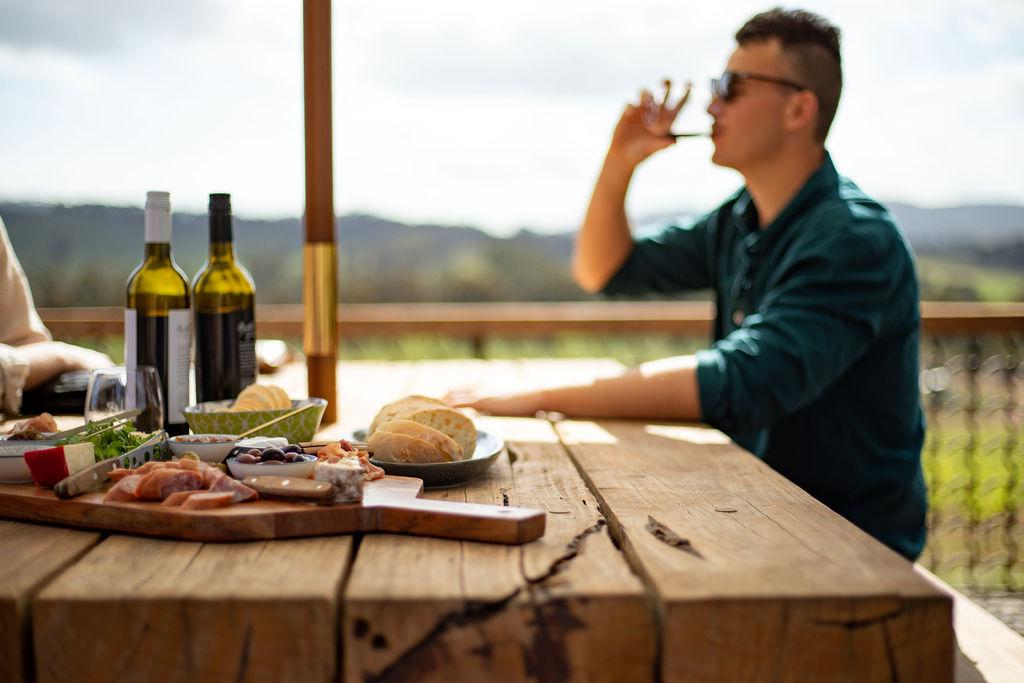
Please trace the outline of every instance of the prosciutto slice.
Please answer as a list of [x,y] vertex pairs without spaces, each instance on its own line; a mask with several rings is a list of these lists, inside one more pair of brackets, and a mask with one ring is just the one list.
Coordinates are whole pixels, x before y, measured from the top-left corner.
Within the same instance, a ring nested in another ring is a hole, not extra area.
[[139,499],[134,495],[138,485],[145,475],[131,474],[120,479],[107,493],[104,498],[104,503],[115,502],[135,502]]
[[141,500],[153,500],[162,501],[175,492],[202,489],[203,477],[199,472],[191,470],[183,470],[175,468],[160,468],[145,474],[135,490],[136,497]]
[[182,504],[182,508],[191,510],[200,509],[206,509],[229,506],[232,502],[233,494],[230,492],[200,492],[188,497]]
[[[110,477],[115,483],[104,498],[104,502],[162,501],[162,506],[189,509],[207,509],[233,503],[259,500],[257,492],[236,479],[228,476],[218,468],[197,460],[184,459],[173,461],[150,461],[134,469],[116,468],[110,472]],[[200,494],[210,494],[191,504],[191,499]]]

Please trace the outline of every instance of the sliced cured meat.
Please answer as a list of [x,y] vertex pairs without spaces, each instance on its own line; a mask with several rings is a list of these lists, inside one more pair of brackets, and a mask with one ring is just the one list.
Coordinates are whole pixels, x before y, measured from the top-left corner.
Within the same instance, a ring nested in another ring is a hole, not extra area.
[[180,505],[184,509],[194,510],[199,509],[206,509],[229,506],[234,498],[232,492],[217,492],[199,492],[190,496]]
[[371,481],[379,479],[385,476],[385,471],[381,468],[369,462],[367,451],[357,451],[355,454],[359,459],[361,465],[364,471],[364,481]]
[[369,462],[367,451],[351,450],[346,450],[343,445],[352,445],[347,442],[344,444],[337,442],[328,444],[317,452],[318,460],[324,461],[330,464],[337,464],[344,458],[351,458],[358,457],[359,462],[363,469],[365,481],[371,481],[379,479],[385,476],[385,471],[381,468]]
[[110,480],[115,483],[128,476],[136,474],[136,473],[133,469],[116,467],[110,471],[108,475]]
[[233,498],[233,502],[245,502],[251,500],[258,500],[258,493],[253,489],[235,479],[225,476],[216,481],[214,485],[210,487],[209,491],[228,492],[232,493]]
[[175,492],[169,495],[166,499],[161,502],[161,506],[173,507],[174,506],[180,506],[190,497],[194,495],[207,492],[203,489],[198,489],[196,490]]
[[178,468],[182,470],[188,470],[201,471],[203,465],[200,461],[191,459],[182,459],[178,461],[174,461]]
[[[332,457],[343,457],[349,453],[352,449],[351,448],[345,448],[341,442],[332,442],[321,448],[317,453],[318,459],[329,459]],[[345,444],[350,445],[346,440]]]
[[182,470],[175,468],[155,469],[144,476],[142,480],[138,485],[135,492],[137,498],[141,500],[164,500],[172,493],[180,491],[186,491],[199,489],[203,487],[203,476],[199,472],[190,470]]
[[202,469],[203,483],[202,487],[206,489],[213,489],[217,482],[228,476],[216,467],[208,467],[203,470]]
[[42,438],[43,433],[50,433],[59,431],[59,428],[53,416],[45,412],[40,415],[17,423],[9,431],[5,433],[10,439],[27,440],[37,440]]
[[131,474],[120,479],[107,493],[104,498],[104,503],[115,502],[134,502],[138,500],[135,493],[139,484],[145,475]]
[[158,469],[165,469],[170,464],[169,462],[155,461],[150,461],[132,470],[133,473],[144,475]]

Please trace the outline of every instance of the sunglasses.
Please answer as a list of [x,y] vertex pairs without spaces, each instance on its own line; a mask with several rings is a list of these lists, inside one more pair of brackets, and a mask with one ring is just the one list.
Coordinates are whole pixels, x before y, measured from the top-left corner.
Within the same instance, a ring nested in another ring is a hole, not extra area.
[[718,78],[711,79],[711,89],[712,97],[720,98],[726,102],[731,101],[737,94],[737,85],[745,80],[759,81],[783,86],[799,90],[806,90],[807,88],[793,81],[781,78],[744,72],[729,71],[727,70]]

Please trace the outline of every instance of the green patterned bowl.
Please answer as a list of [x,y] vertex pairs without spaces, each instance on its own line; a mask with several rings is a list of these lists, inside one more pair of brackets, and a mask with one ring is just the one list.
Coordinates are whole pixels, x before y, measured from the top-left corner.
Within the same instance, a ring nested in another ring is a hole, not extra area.
[[225,412],[234,400],[212,401],[186,407],[183,412],[192,432],[198,434],[240,434],[300,407],[312,404],[316,406],[269,427],[257,435],[270,437],[277,436],[287,438],[291,444],[312,440],[319,426],[328,402],[321,398],[309,398],[292,401],[292,406],[287,409],[235,412]]

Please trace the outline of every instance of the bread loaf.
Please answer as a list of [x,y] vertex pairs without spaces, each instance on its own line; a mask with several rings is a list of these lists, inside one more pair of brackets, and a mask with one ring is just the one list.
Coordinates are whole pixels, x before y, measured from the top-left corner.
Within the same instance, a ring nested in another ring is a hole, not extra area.
[[448,408],[446,404],[439,400],[419,395],[411,395],[385,405],[378,413],[369,427],[368,435],[372,435],[380,424],[397,419],[401,419],[404,415],[422,407],[435,407]]
[[393,420],[380,425],[374,434],[367,443],[377,459],[398,462],[446,462],[463,459],[464,449],[454,440],[440,431],[413,421],[405,420]]
[[[401,462],[439,462],[471,458],[475,450],[477,435],[472,420],[462,412],[452,408],[440,401],[422,396],[410,396],[384,406],[375,418],[368,431],[368,441],[377,458],[382,459],[374,445],[373,437],[380,432],[385,431],[426,442],[431,448],[417,445],[405,439],[386,439],[382,436],[377,442],[402,453],[399,457],[415,458]],[[413,427],[418,424],[420,429]]]

